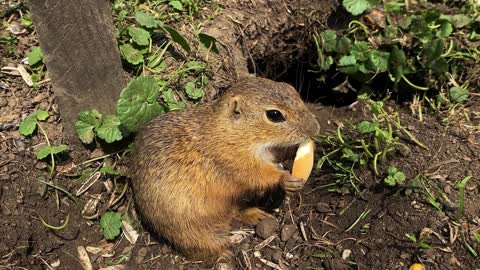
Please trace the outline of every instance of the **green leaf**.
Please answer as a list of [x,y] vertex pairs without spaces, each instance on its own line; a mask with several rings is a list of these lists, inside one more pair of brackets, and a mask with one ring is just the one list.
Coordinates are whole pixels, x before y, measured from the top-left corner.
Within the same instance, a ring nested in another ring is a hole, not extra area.
[[160,93],[160,89],[155,79],[151,77],[145,77],[141,76],[131,81],[127,87],[123,89],[117,104],[117,114],[122,124],[129,131],[133,133],[149,121],[163,112],[163,110],[157,100]]
[[170,1],[169,4],[171,6],[175,9],[179,11],[183,11],[183,4],[179,1]]
[[400,171],[399,171],[395,173],[394,176],[395,181],[397,184],[401,184],[405,181],[406,177],[404,173]]
[[366,66],[367,68],[375,73],[381,73],[387,71],[388,69],[389,53],[382,52],[378,51],[375,50],[369,54],[367,59]]
[[347,55],[341,57],[338,64],[338,70],[344,73],[349,74],[353,74],[357,72],[358,70],[358,65],[356,65],[357,62],[355,56],[353,55]]
[[343,148],[342,151],[343,153],[342,158],[348,159],[349,160],[353,162],[358,162],[359,160],[359,155],[354,152],[349,148]]
[[80,112],[78,119],[75,123],[75,129],[76,133],[80,139],[83,143],[88,144],[92,143],[94,138],[94,130],[100,126],[102,122],[102,116],[97,110],[88,111]]
[[186,108],[186,104],[183,102],[182,101],[175,103],[171,103],[167,104],[168,108],[169,111],[178,110]]
[[403,10],[405,6],[405,3],[395,2],[386,2],[388,3],[384,3],[384,7],[385,11],[389,13],[392,12],[399,12]]
[[347,37],[343,36],[338,40],[337,47],[337,52],[340,54],[346,54],[350,53],[351,47],[351,40]]
[[424,56],[427,67],[429,68],[437,74],[443,74],[448,71],[448,63],[442,57],[442,55],[444,47],[444,39],[442,38],[435,38],[425,50],[423,56]]
[[198,35],[200,44],[207,49],[209,49],[215,53],[218,54],[219,52],[218,48],[216,45],[216,39],[212,36],[203,33],[199,33]]
[[185,86],[187,96],[192,99],[196,100],[199,99],[204,96],[205,92],[204,93],[204,89],[196,87],[195,82],[187,82]]
[[20,123],[19,130],[20,134],[26,136],[31,135],[34,131],[37,125],[37,121],[42,121],[47,119],[49,115],[48,112],[42,110],[38,110],[33,112],[29,115]]
[[184,102],[178,101],[177,100],[175,96],[175,94],[171,88],[168,89],[162,93],[162,98],[167,105],[169,111],[175,110],[182,109],[186,107],[186,105]]
[[448,92],[451,102],[462,103],[469,99],[469,94],[468,90],[462,87],[451,87],[448,91]]
[[357,63],[356,59],[354,55],[347,55],[342,57],[341,57],[339,61],[339,66],[344,66],[355,65]]
[[34,131],[37,125],[37,119],[34,117],[32,117],[28,116],[21,122],[19,127],[19,131],[21,135],[27,136],[31,135]]
[[130,44],[123,44],[121,45],[120,46],[120,50],[125,59],[130,63],[134,65],[136,65],[142,63],[144,60],[143,55],[140,51],[136,49]]
[[479,244],[480,244],[480,233],[478,233],[474,232],[474,237]]
[[66,145],[61,145],[57,146],[46,146],[40,149],[37,154],[37,159],[39,160],[43,159],[51,154],[53,154],[54,155],[65,151],[68,150],[68,146]]
[[453,29],[452,25],[450,22],[446,21],[444,21],[441,25],[438,31],[437,32],[437,37],[446,38],[452,33]]
[[99,171],[102,173],[104,173],[112,175],[123,175],[122,173],[117,170],[116,170],[110,166],[104,165]]
[[390,166],[389,168],[388,166],[387,173],[387,174],[391,176],[395,175],[398,171],[396,167],[392,166]]
[[406,62],[406,57],[404,51],[400,49],[396,46],[393,46],[392,51],[390,55],[389,62],[389,71],[391,75],[393,78],[394,82],[399,82],[404,74],[405,67],[407,63]]
[[38,111],[33,112],[31,115],[35,117],[37,120],[42,121],[46,120],[49,116],[48,112],[46,111],[40,110],[36,110]]
[[403,183],[405,181],[406,177],[404,173],[400,171],[398,171],[396,167],[392,166],[390,166],[387,170],[388,175],[384,180],[384,181],[388,186],[392,186],[392,187]]
[[30,66],[34,66],[43,62],[43,55],[41,49],[38,47],[34,47],[28,56],[28,62]]
[[184,65],[187,65],[185,66],[191,70],[196,71],[201,71],[205,69],[205,67],[201,62],[197,61],[189,61]]
[[466,26],[471,23],[473,19],[470,17],[466,15],[462,14],[459,14],[451,16],[451,21],[453,25],[457,28],[462,28]]
[[321,41],[321,45],[324,51],[329,52],[337,51],[336,50],[337,44],[337,35],[335,31],[330,30],[326,30],[320,34]]
[[40,82],[41,78],[40,74],[36,73],[32,73],[31,76],[32,81],[34,84]]
[[121,218],[121,214],[117,212],[116,212],[108,211],[110,212],[106,212],[101,218],[100,221],[101,229],[102,227],[103,234],[106,240],[111,240],[115,239],[119,234],[120,236],[120,230],[122,226]]
[[372,112],[377,113],[378,113],[382,110],[384,106],[384,102],[382,101],[378,101],[374,102],[371,106],[371,108]]
[[177,98],[176,100],[175,95],[172,89],[168,88],[170,89],[168,89],[162,93],[162,98],[165,102],[166,103],[177,103]]
[[173,28],[168,26],[163,26],[163,27],[170,35],[173,41],[181,46],[187,53],[191,53],[191,49],[186,39],[177,31]]
[[361,121],[358,125],[357,127],[360,133],[364,134],[369,133],[371,133],[375,131],[376,130],[376,126],[375,124],[368,121]]
[[332,56],[325,56],[322,52],[318,57],[318,63],[317,63],[320,68],[320,70],[325,71],[329,70],[331,66],[334,62],[334,60]]
[[361,14],[368,9],[374,7],[377,3],[378,5],[378,1],[374,0],[343,0],[342,3],[344,8],[350,13],[355,16]]
[[152,15],[145,13],[141,11],[137,11],[134,16],[135,19],[139,24],[148,28],[154,28],[160,25],[158,23]]
[[150,35],[151,34],[147,31],[141,28],[131,26],[129,27],[128,28],[128,32],[133,41],[137,44],[143,46],[149,45]]
[[384,184],[385,182],[388,186],[392,187],[396,185],[395,178],[394,180],[393,176],[389,176],[384,179]]
[[351,54],[354,55],[357,61],[365,61],[367,58],[369,54],[370,49],[368,43],[364,41],[355,41],[351,49]]
[[123,139],[122,133],[119,127],[121,123],[118,117],[114,115],[109,115],[104,118],[102,123],[101,126],[96,129],[99,138],[103,139],[104,140],[108,143],[112,143],[115,141],[119,141]]
[[21,23],[26,26],[31,26],[33,23],[30,17],[31,16],[25,16],[21,18]]

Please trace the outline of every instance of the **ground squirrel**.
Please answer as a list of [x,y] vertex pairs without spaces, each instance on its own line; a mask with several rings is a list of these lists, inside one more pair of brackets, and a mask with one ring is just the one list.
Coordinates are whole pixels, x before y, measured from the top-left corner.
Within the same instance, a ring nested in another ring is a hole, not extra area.
[[270,214],[256,207],[249,207],[242,203],[249,195],[277,187],[289,193],[301,190],[305,181],[301,179],[293,178],[290,173],[280,167],[274,150],[295,146],[305,141],[319,132],[319,125],[314,116],[307,108],[294,88],[287,84],[259,78],[249,78],[236,83],[219,98],[214,101],[183,110],[169,112],[151,121],[136,136],[131,164],[132,186],[137,210],[145,223],[157,234],[168,241],[187,257],[197,259],[208,259],[217,258],[224,253],[228,244],[227,232],[233,218],[238,218],[247,223],[255,224]]

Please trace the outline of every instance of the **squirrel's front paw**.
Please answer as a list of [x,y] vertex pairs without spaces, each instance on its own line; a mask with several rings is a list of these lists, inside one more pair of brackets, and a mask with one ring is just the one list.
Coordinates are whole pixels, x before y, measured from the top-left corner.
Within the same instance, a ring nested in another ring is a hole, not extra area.
[[290,175],[289,175],[285,177],[284,178],[281,184],[282,184],[282,187],[288,195],[290,195],[303,189],[303,187],[306,182],[306,181],[301,178],[296,178]]

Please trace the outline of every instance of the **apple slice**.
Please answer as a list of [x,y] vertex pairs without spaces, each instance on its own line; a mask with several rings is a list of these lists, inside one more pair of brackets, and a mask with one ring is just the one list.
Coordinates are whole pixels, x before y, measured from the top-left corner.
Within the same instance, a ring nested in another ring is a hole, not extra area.
[[298,178],[304,179],[306,181],[310,175],[313,167],[314,159],[314,143],[311,139],[299,145],[299,147],[297,150],[292,169],[292,176]]

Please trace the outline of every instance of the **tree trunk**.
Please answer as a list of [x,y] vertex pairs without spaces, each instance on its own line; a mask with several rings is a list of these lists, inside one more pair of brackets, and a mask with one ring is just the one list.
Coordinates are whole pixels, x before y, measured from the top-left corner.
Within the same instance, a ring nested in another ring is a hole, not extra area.
[[28,0],[33,20],[48,71],[59,106],[61,116],[63,120],[65,139],[71,146],[79,145],[79,141],[74,132],[74,124],[80,111],[96,109],[105,114],[113,114],[115,110],[115,105],[121,90],[126,84],[115,37],[111,13],[111,6],[109,0],[85,0],[77,1],[55,0]]

